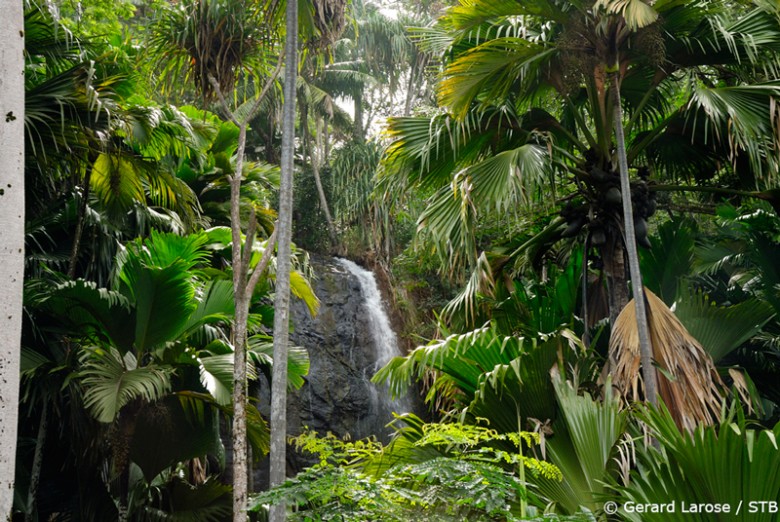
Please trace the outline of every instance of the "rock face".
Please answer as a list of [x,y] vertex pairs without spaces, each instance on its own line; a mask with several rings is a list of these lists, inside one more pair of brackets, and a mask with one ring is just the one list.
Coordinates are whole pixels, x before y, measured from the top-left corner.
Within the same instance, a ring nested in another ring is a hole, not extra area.
[[[412,412],[409,401],[390,401],[385,389],[370,382],[372,375],[393,356],[400,354],[372,274],[348,261],[313,255],[310,261],[317,279],[311,283],[321,303],[318,315],[312,318],[303,302],[294,298],[291,303],[291,344],[307,348],[310,360],[310,370],[303,388],[288,393],[288,435],[298,435],[308,427],[322,435],[330,432],[339,437],[349,436],[353,440],[370,436],[386,443],[392,431],[385,426],[392,420],[392,412]],[[288,453],[288,476],[316,462],[311,456],[298,454],[290,449]],[[261,382],[256,396],[260,399],[261,411],[267,419],[269,390],[268,382]],[[267,483],[267,462],[263,462],[254,477],[255,489],[264,489]]]
[[387,319],[379,304],[379,294],[372,274],[348,261],[318,257],[311,259],[317,278],[312,284],[322,304],[316,318],[312,319],[303,303],[296,303],[292,308],[291,318],[293,326],[292,342],[308,350],[311,363],[310,372],[302,389],[292,394],[288,414],[289,431],[295,435],[305,426],[322,434],[329,431],[338,436],[348,435],[355,439],[374,435],[385,441],[390,432],[385,426],[392,418],[391,411],[408,410],[404,403],[392,403],[386,398],[385,390],[371,383],[370,379],[376,370],[394,355],[400,355]]

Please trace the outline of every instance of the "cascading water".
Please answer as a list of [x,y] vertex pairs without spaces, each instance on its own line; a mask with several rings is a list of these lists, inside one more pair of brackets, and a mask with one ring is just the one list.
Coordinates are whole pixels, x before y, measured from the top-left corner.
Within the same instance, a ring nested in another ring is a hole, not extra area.
[[[402,355],[398,345],[397,338],[391,326],[390,321],[382,302],[382,297],[378,287],[374,273],[363,268],[349,260],[338,257],[337,262],[358,279],[364,301],[363,306],[365,311],[374,345],[375,361],[371,368],[364,368],[364,377],[369,381],[375,372],[386,364],[393,358]],[[378,412],[388,414],[388,421],[391,417],[392,412],[399,413],[407,413],[411,411],[408,401],[403,398],[391,399],[388,391],[384,387],[378,388],[370,382],[372,393],[372,405]]]
[[413,411],[409,400],[391,401],[386,386],[379,386],[369,382],[375,372],[393,357],[401,355],[373,273],[362,268],[350,261],[312,255],[311,265],[317,277],[313,281],[313,288],[321,303],[318,315],[313,318],[299,300],[293,300],[291,314],[293,329],[291,336],[292,343],[307,349],[310,360],[310,369],[302,389],[291,393],[288,409],[288,426],[292,435],[302,432],[305,426],[323,435],[329,431],[340,437],[349,435],[353,439],[374,436],[386,442],[393,431],[385,426],[393,419],[392,414]]

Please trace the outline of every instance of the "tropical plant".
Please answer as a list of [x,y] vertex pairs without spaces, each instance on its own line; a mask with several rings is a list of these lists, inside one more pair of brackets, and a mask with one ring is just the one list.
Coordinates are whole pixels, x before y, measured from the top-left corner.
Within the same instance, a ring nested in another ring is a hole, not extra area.
[[[277,25],[266,23],[278,14],[274,9],[266,10],[261,2],[237,3],[190,1],[166,9],[158,23],[153,26],[152,35],[154,54],[161,59],[162,74],[169,84],[183,86],[191,79],[197,92],[201,94],[204,102],[217,99],[225,115],[239,129],[235,139],[235,167],[232,172],[223,172],[230,185],[230,214],[235,315],[232,325],[236,359],[245,360],[248,319],[251,296],[270,259],[276,234],[274,230],[263,258],[250,275],[250,265],[257,228],[256,212],[251,207],[245,246],[242,241],[242,226],[240,202],[247,129],[265,95],[274,85],[283,62],[278,59],[274,72],[270,73],[279,29]],[[246,509],[248,464],[246,445],[247,419],[245,410],[247,379],[244,365],[234,365],[233,401],[235,412],[232,432],[234,453],[233,470],[233,515],[235,521],[244,521]],[[262,87],[243,115],[231,109],[226,99],[230,97],[237,82],[249,78]],[[278,291],[286,295],[290,267],[284,263],[290,254],[279,249],[281,264]],[[285,361],[275,360],[286,376],[286,352]],[[286,229],[282,225],[282,237]]]
[[[129,59],[119,57],[117,48],[81,39],[61,27],[53,15],[43,8],[31,7],[26,12],[26,143],[30,153],[26,167],[27,182],[32,189],[28,201],[28,268],[37,276],[41,275],[40,264],[66,272],[72,277],[83,276],[106,284],[117,241],[125,241],[156,227],[187,233],[201,225],[198,200],[192,190],[175,175],[177,159],[191,153],[197,155],[198,127],[174,107],[156,105],[137,93],[131,94],[138,86],[131,77]],[[86,235],[92,241],[81,241]]]
[[544,444],[546,458],[562,472],[562,481],[553,481],[543,476],[532,477],[531,481],[538,489],[537,494],[548,502],[554,511],[573,515],[583,511],[596,513],[601,510],[607,491],[605,484],[616,480],[620,473],[626,473],[632,464],[629,454],[632,444],[626,437],[630,413],[621,407],[621,398],[611,389],[609,379],[604,387],[602,400],[578,394],[577,381],[565,381],[556,367],[551,374],[560,415],[551,424],[551,434],[546,437]]
[[[235,312],[232,287],[226,275],[214,280],[205,280],[205,262],[211,254],[205,247],[222,249],[219,239],[225,231],[217,229],[209,233],[181,237],[153,232],[149,238],[129,244],[117,258],[112,290],[81,280],[58,283],[53,289],[45,284],[31,284],[28,304],[42,338],[60,339],[62,331],[75,343],[69,362],[48,358],[43,350],[28,351],[27,382],[34,386],[36,377],[69,390],[66,396],[59,399],[27,391],[30,407],[48,400],[59,408],[84,409],[105,428],[95,424],[76,448],[107,438],[111,443],[110,450],[95,449],[98,470],[107,465],[101,479],[118,503],[120,515],[129,519],[149,509],[165,509],[154,496],[133,488],[181,488],[169,472],[196,458],[204,465],[206,455],[221,459],[218,414],[233,415],[231,402],[234,353],[225,330]],[[268,451],[268,431],[256,408],[249,406],[249,440],[258,456]],[[261,334],[250,344],[252,357],[244,362],[253,378],[256,364],[268,366],[267,337]],[[308,358],[302,349],[291,349],[290,382],[302,385],[301,374],[308,372]],[[195,488],[203,479],[192,468],[186,475]],[[256,330],[262,323],[262,315],[251,315],[250,325]],[[258,245],[255,263],[263,253]],[[91,425],[84,418],[72,421]],[[222,470],[223,462],[209,472]],[[313,297],[309,288],[307,296],[312,303]]]
[[[458,423],[424,424],[416,418],[409,418],[412,423],[420,422],[420,432],[412,444],[420,452],[432,455],[429,459],[416,462],[400,462],[395,466],[378,469],[371,463],[377,459],[385,459],[385,448],[374,440],[342,441],[331,435],[319,437],[314,433],[306,433],[291,440],[299,450],[317,454],[320,462],[280,486],[253,498],[254,509],[286,499],[294,506],[292,520],[328,519],[335,516],[348,520],[380,519],[397,521],[424,517],[428,520],[518,520],[525,515],[520,507],[527,493],[521,476],[501,467],[528,469],[529,474],[545,476],[552,480],[560,480],[560,472],[552,465],[524,455],[523,447],[539,444],[539,435],[534,433],[512,433],[503,435],[484,427]],[[508,442],[512,450],[506,451],[489,446],[497,441]]]
[[[536,238],[515,249],[513,255],[585,231],[586,251],[596,250],[606,276],[610,316],[613,322],[628,300],[623,240],[633,232],[621,213],[621,204],[629,201],[627,185],[619,188],[620,173],[625,177],[628,168],[640,175],[631,188],[638,241],[646,243],[646,221],[657,205],[650,194],[661,189],[645,180],[673,181],[675,190],[687,189],[675,180],[691,178],[702,184],[727,182],[736,178],[757,197],[770,198],[770,192],[754,192],[768,187],[777,178],[777,164],[771,151],[779,138],[773,129],[774,105],[780,93],[777,84],[777,54],[780,49],[780,19],[776,7],[759,1],[740,6],[717,0],[683,5],[676,2],[485,2],[464,2],[445,13],[435,26],[420,34],[420,44],[446,57],[438,90],[441,110],[431,118],[397,118],[390,121],[391,142],[384,165],[401,187],[422,187],[437,190],[418,221],[443,259],[475,267],[485,285],[474,290],[488,293],[499,276],[484,276],[473,235],[481,217],[540,207],[540,199],[562,196],[567,205]],[[625,133],[625,161],[617,161],[624,148],[612,140],[613,124],[619,136]],[[646,387],[654,380],[649,360],[644,361]]]
[[[632,462],[629,456],[631,444],[626,438],[629,420],[628,411],[623,408],[621,399],[607,382],[600,398],[579,394],[580,387],[600,390],[592,386],[593,373],[582,359],[578,364],[565,355],[566,349],[553,342],[534,349],[541,354],[544,349],[552,351],[551,357],[543,363],[534,360],[530,354],[486,372],[483,360],[489,356],[475,357],[484,347],[474,342],[460,354],[435,352],[430,348],[424,355],[428,368],[434,368],[437,373],[427,400],[431,400],[434,392],[441,394],[446,390],[453,396],[450,415],[471,424],[487,421],[497,433],[509,435],[527,427],[537,433],[539,445],[522,455],[540,457],[562,471],[562,475],[556,478],[543,474],[525,473],[518,467],[518,477],[528,489],[528,502],[537,508],[575,516],[585,512],[598,513],[608,492],[604,485],[630,469]],[[408,425],[397,430],[397,435],[380,457],[366,469],[378,473],[409,462],[430,462],[442,455],[417,446],[415,442],[422,437],[422,428],[412,415],[400,418]],[[570,367],[571,381],[564,381],[560,367]],[[419,361],[423,356],[423,346],[409,356]],[[519,371],[517,382],[510,372],[501,372],[507,366]],[[506,447],[494,441],[490,445],[493,449],[506,451]],[[511,351],[506,345],[503,350],[511,358]],[[455,345],[455,339],[447,339],[446,344]],[[491,394],[485,392],[492,386],[496,388]],[[389,364],[382,372],[391,372]]]
[[[619,514],[627,520],[651,521],[656,520],[775,520],[780,482],[776,471],[780,454],[777,443],[780,426],[769,429],[754,428],[732,410],[719,426],[699,427],[693,433],[680,429],[667,409],[662,406],[660,410],[645,408],[636,414],[650,429],[661,445],[661,449],[651,447],[638,448],[639,467],[632,471],[630,484],[617,488],[623,508]],[[626,508],[629,502],[637,505],[644,504],[666,506],[665,513],[657,513],[650,510],[642,514]],[[710,512],[716,505],[721,513]]]

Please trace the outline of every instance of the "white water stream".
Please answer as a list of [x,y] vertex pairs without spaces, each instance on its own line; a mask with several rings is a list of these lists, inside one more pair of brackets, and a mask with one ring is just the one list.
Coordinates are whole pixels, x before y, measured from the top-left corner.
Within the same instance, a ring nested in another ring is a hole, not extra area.
[[[397,338],[391,326],[390,321],[382,302],[382,297],[377,284],[374,273],[363,268],[348,259],[336,258],[338,263],[358,279],[363,299],[363,305],[374,345],[375,359],[374,367],[364,368],[364,375],[366,380],[370,380],[374,373],[393,358],[402,355],[398,345]],[[411,412],[411,406],[406,398],[391,399],[385,386],[377,386],[369,383],[372,405],[375,411],[388,414],[387,422],[391,421],[390,412],[401,413]]]

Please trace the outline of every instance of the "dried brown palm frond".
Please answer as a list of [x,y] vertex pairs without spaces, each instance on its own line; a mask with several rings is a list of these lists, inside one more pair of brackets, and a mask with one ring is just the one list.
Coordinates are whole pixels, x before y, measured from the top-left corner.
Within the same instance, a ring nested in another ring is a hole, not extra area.
[[[664,303],[646,288],[648,319],[654,360],[658,368],[658,387],[660,396],[672,414],[679,428],[691,431],[700,423],[713,424],[719,419],[722,399],[726,389],[717,372],[711,358]],[[610,357],[615,363],[612,373],[613,382],[627,400],[641,400],[640,388],[641,380],[639,343],[635,307],[633,299],[626,306],[619,315],[613,328],[609,347]]]

